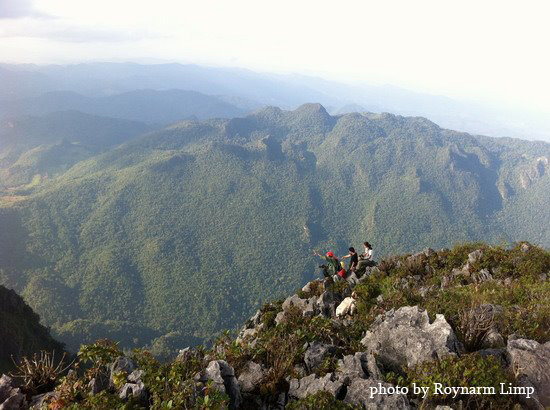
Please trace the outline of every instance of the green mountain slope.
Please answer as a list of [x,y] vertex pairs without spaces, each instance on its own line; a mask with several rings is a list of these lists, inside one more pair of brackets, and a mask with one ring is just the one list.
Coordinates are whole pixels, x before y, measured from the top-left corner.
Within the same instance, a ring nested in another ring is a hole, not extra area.
[[42,117],[34,117],[26,116],[9,119],[0,122],[0,188],[15,187],[30,183],[34,176],[45,177],[50,177],[62,172],[74,164],[104,151],[109,148],[121,144],[129,139],[153,129],[152,127],[141,122],[94,116],[75,111],[63,111],[49,114]]
[[9,243],[10,250],[0,254],[0,282],[17,288],[62,341],[91,341],[98,336],[92,329],[101,329],[102,335],[125,340],[127,346],[142,345],[171,330],[180,332],[182,345],[207,339],[218,331],[236,325],[265,300],[290,292],[309,280],[318,261],[311,256],[313,249],[332,249],[342,256],[349,245],[359,246],[365,239],[374,244],[376,255],[418,250],[428,246],[441,247],[467,240],[508,241],[520,238],[550,247],[548,192],[550,144],[480,137],[444,130],[424,118],[407,118],[384,114],[330,116],[321,105],[308,104],[290,113],[271,107],[244,118],[183,123],[142,137],[78,164],[15,206],[0,208],[0,223],[9,227],[0,233],[0,240]]

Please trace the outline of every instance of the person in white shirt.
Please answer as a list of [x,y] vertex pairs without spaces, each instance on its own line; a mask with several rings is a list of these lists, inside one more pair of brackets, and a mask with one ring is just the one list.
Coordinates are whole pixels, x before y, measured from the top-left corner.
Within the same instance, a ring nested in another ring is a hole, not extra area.
[[363,258],[367,260],[372,261],[373,259],[373,251],[372,246],[368,243],[370,242],[364,242],[365,251],[363,255]]
[[376,265],[373,259],[373,251],[372,247],[369,242],[364,242],[364,253],[361,254],[356,270],[356,275],[360,278],[365,272],[367,267]]

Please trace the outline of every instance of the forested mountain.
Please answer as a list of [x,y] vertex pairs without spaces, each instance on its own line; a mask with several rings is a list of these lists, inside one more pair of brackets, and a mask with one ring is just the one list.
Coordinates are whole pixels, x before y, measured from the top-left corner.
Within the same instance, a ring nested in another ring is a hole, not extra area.
[[102,152],[154,128],[141,122],[94,116],[75,111],[65,111],[52,113],[41,117],[23,116],[0,121],[0,188],[15,187],[32,183],[34,177],[41,179],[58,174],[77,162]]
[[9,100],[0,112],[0,117],[8,118],[12,116],[29,115],[43,115],[58,111],[75,110],[89,114],[143,122],[151,124],[161,124],[165,125],[187,119],[229,118],[244,115],[246,111],[218,97],[206,95],[195,91],[177,90],[156,90],[138,89],[118,94],[103,96],[87,96],[70,91],[53,91],[45,93],[39,96]]
[[63,174],[38,187],[16,203],[0,209],[0,242],[0,283],[17,289],[59,337],[73,348],[81,341],[92,341],[99,336],[123,340],[124,346],[140,346],[167,332],[180,345],[206,340],[219,330],[237,325],[264,300],[293,291],[311,279],[316,263],[311,250],[329,248],[342,255],[349,245],[359,246],[365,239],[374,244],[376,255],[444,246],[467,240],[505,241],[526,240],[548,247],[550,243],[549,168],[550,144],[489,138],[446,130],[423,118],[408,118],[387,114],[349,114],[331,117],[319,104],[306,104],[292,112],[269,107],[246,117],[228,120],[186,121],[130,141],[103,154],[78,163]]

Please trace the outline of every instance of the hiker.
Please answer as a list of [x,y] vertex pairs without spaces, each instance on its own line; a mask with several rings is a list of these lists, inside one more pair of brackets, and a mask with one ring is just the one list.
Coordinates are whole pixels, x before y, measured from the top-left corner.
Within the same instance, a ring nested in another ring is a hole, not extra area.
[[343,259],[350,258],[350,260],[348,270],[350,273],[355,272],[358,262],[358,255],[354,248],[355,247],[349,247],[349,253],[341,258]]
[[363,255],[364,259],[368,260],[373,262],[373,252],[372,247],[369,242],[364,242],[365,251]]
[[369,242],[364,242],[365,249],[364,253],[360,255],[358,263],[355,271],[357,276],[359,277],[365,273],[367,267],[371,266],[375,266],[375,262],[373,260],[373,252],[372,247]]
[[338,260],[334,255],[333,251],[328,251],[325,256],[323,256],[314,250],[313,255],[320,257],[325,258],[327,265],[319,265],[323,270],[323,275],[326,277],[331,277],[338,276],[342,277],[340,264]]

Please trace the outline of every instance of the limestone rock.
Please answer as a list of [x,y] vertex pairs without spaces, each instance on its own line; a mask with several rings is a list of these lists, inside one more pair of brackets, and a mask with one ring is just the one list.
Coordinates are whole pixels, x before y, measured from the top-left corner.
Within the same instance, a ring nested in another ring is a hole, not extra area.
[[258,364],[254,362],[249,362],[245,369],[238,378],[238,382],[240,387],[241,392],[246,393],[250,393],[258,390],[261,382],[265,375],[265,372],[262,367]]
[[199,375],[199,381],[205,383],[209,380],[213,380],[214,388],[228,395],[230,399],[230,408],[238,408],[242,402],[242,398],[238,381],[237,381],[234,370],[226,361],[220,360],[214,360],[209,363],[205,371]]
[[310,373],[316,370],[323,362],[326,357],[330,356],[334,356],[339,353],[339,349],[333,345],[329,345],[317,342],[312,342],[307,348],[304,355],[304,362]]
[[380,386],[387,388],[393,385],[369,379],[355,379],[347,389],[347,393],[345,397],[344,401],[351,404],[368,410],[389,409],[401,410],[410,409],[409,401],[405,395],[399,394],[388,395],[380,394],[374,394],[371,399],[371,387],[377,388]]
[[518,386],[531,386],[535,388],[535,394],[529,399],[522,396],[518,397],[523,404],[530,408],[545,408],[550,406],[550,341],[544,344],[540,344],[536,341],[525,339],[509,339],[507,346],[507,355],[511,370],[517,375]]
[[368,352],[374,354],[378,363],[384,368],[389,370],[394,369],[398,370],[406,366],[412,366],[418,363],[439,359],[448,355],[453,355],[460,351],[460,344],[451,327],[442,315],[436,315],[436,320],[430,324],[427,312],[418,308],[418,306],[409,306],[395,310],[391,310],[377,317],[374,323],[361,342],[366,347]]
[[290,379],[289,395],[291,398],[298,399],[302,399],[307,397],[320,391],[327,391],[337,398],[341,398],[341,395],[344,391],[344,384],[338,380],[334,381],[331,372],[322,377],[317,377],[315,373],[300,379]]
[[15,387],[15,385],[11,377],[6,375],[2,375],[0,379],[0,410],[18,410],[22,408],[26,408],[26,404],[27,406],[25,395],[23,395],[19,388]]

